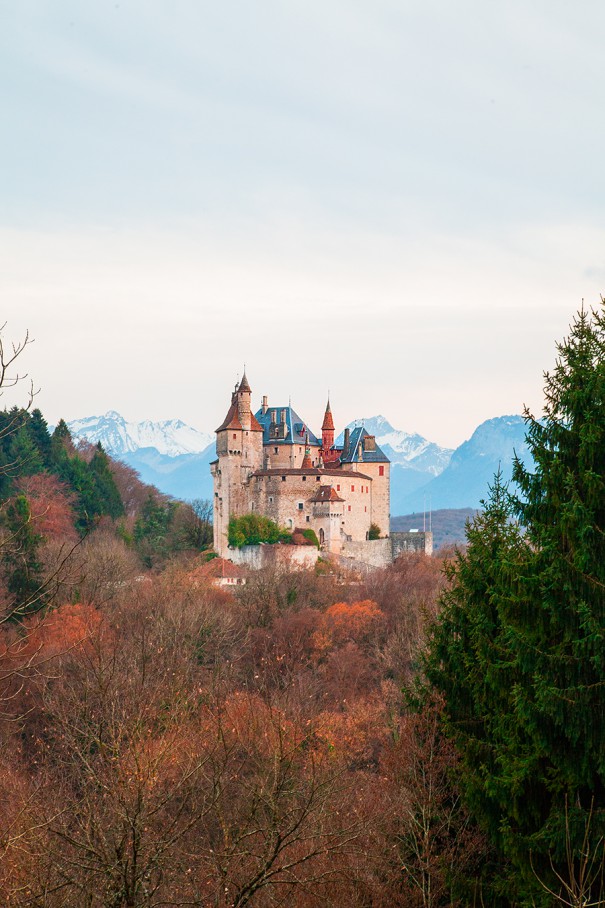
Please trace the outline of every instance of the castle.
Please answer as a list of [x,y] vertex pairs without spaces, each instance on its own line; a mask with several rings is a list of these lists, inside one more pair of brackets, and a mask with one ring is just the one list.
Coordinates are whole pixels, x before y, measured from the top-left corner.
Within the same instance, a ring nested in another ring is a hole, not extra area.
[[343,447],[335,446],[335,427],[328,400],[319,440],[291,406],[269,407],[266,395],[258,412],[252,413],[250,385],[245,373],[232,394],[230,407],[224,420],[217,430],[217,459],[210,465],[214,481],[214,549],[222,557],[229,557],[228,540],[228,525],[230,517],[256,512],[289,530],[314,529],[323,552],[339,555],[349,549],[363,550],[370,536],[388,537],[390,516],[390,462],[371,435],[362,427],[344,431]]

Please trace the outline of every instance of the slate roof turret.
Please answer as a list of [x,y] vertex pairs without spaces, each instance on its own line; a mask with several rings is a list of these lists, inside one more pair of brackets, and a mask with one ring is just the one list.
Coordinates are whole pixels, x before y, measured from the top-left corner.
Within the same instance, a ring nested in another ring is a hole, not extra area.
[[[340,460],[342,464],[359,462],[370,463],[389,463],[390,461],[375,441],[374,436],[370,436],[363,426],[354,428],[350,433],[348,447],[342,452]],[[365,439],[372,439],[372,446],[365,444]]]

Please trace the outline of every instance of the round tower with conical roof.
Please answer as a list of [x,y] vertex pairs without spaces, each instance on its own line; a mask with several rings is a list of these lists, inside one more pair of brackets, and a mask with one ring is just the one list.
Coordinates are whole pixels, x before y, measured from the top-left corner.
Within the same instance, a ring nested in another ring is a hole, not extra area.
[[263,430],[251,411],[251,389],[245,372],[231,395],[231,405],[223,422],[216,431],[217,437],[217,459],[210,465],[214,481],[214,549],[221,556],[228,556],[228,525],[230,517],[249,513],[253,508],[253,498],[249,477],[263,465]]

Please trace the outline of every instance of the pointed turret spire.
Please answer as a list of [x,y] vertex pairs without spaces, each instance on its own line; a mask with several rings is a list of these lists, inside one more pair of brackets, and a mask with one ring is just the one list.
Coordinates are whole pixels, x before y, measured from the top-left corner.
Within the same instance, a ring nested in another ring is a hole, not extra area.
[[243,376],[239,384],[238,391],[242,392],[243,391],[251,393],[251,389],[246,375],[246,369],[244,364],[244,371]]
[[330,431],[334,431],[335,428],[331,410],[329,396],[328,399],[323,422],[322,427],[322,432],[326,430]]
[[329,396],[328,397],[324,418],[322,425],[322,445],[321,447],[323,460],[326,461],[330,459],[330,453],[334,443],[335,428],[331,410]]

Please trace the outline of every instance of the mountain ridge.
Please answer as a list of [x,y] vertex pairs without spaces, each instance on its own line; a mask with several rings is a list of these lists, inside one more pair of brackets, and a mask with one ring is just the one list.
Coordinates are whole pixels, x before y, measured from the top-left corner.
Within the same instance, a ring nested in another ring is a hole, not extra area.
[[[486,497],[496,471],[501,466],[504,481],[510,481],[514,451],[528,465],[531,461],[525,438],[525,422],[522,416],[510,415],[491,418],[476,428],[471,437],[454,450],[444,448],[418,434],[397,429],[382,415],[349,422],[348,429],[363,424],[368,432],[375,435],[377,442],[391,461],[391,512],[393,516],[431,509],[477,508]],[[194,428],[179,420],[129,422],[113,409],[99,417],[87,417],[67,422],[75,439],[84,438],[93,443],[100,442],[109,454],[124,461],[139,472],[144,482],[154,485],[167,494],[186,500],[213,497],[213,486],[208,466],[215,456],[215,435]],[[342,443],[342,432],[336,443]]]

